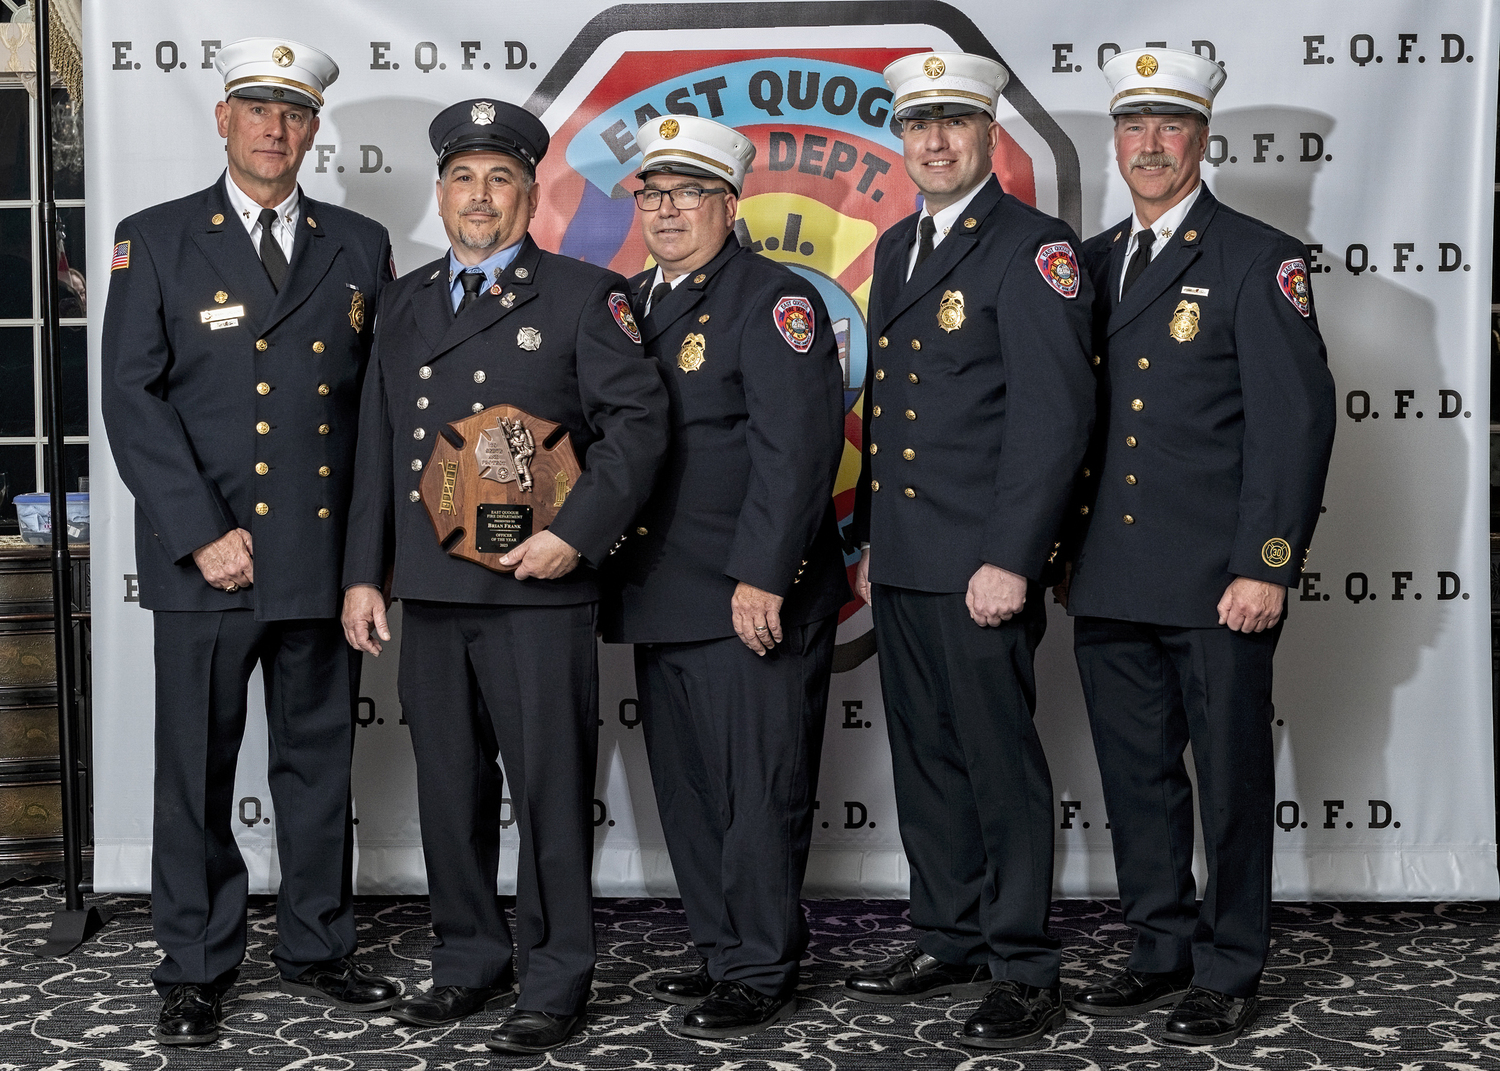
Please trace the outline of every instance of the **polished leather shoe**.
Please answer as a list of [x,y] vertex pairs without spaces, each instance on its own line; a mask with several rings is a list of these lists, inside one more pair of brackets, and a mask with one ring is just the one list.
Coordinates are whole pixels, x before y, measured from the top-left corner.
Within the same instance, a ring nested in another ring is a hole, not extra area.
[[376,1011],[391,1007],[401,996],[401,986],[393,980],[361,967],[348,955],[340,959],[314,964],[293,979],[282,978],[281,989],[283,993],[325,1000],[340,1008],[357,1011]]
[[656,981],[653,988],[653,997],[658,1000],[683,1005],[693,1005],[709,995],[714,986],[705,960],[694,971],[664,976]]
[[508,976],[501,984],[489,987],[435,986],[427,992],[406,995],[390,1009],[391,1016],[410,1025],[425,1028],[435,1027],[458,1021],[483,1010],[492,1002],[501,1002],[514,995]]
[[582,1030],[586,1019],[584,1013],[568,1016],[554,1016],[540,1011],[516,1010],[506,1019],[484,1044],[492,1051],[516,1054],[536,1054],[553,1049],[563,1044]]
[[851,975],[844,984],[844,994],[862,1001],[883,1004],[903,1003],[945,995],[958,999],[980,997],[990,986],[991,974],[988,966],[954,965],[943,962],[923,952],[915,946],[901,956],[876,968]]
[[1251,1024],[1257,1011],[1257,1000],[1255,996],[1239,998],[1192,986],[1172,1010],[1165,1026],[1162,1040],[1173,1044],[1194,1046],[1232,1042]]
[[978,1009],[965,1023],[958,1040],[961,1046],[978,1049],[1014,1049],[1032,1047],[1066,1020],[1066,1010],[1062,1004],[1060,984],[1049,987],[1035,987],[1003,979],[992,986]]
[[1127,968],[1100,984],[1084,988],[1071,995],[1066,1002],[1072,1010],[1089,1016],[1131,1016],[1175,1002],[1185,994],[1191,983],[1194,969],[1190,968],[1169,972],[1142,972]]
[[744,1036],[758,1032],[793,1014],[796,1004],[793,986],[788,986],[778,995],[765,995],[738,981],[725,980],[714,984],[710,993],[684,1015],[681,1032],[688,1037],[711,1039]]
[[169,988],[152,1035],[155,1040],[164,1045],[206,1045],[218,1040],[221,1014],[221,996],[214,987],[192,984],[180,984]]

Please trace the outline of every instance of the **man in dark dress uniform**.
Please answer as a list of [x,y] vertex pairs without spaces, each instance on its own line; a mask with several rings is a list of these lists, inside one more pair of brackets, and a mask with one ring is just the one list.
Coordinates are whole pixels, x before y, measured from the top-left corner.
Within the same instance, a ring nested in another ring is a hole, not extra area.
[[254,38],[223,47],[216,60],[230,96],[216,106],[219,136],[226,139],[228,171],[209,189],[128,217],[117,228],[103,338],[101,396],[106,429],[121,477],[136,498],[136,558],[142,605],[154,612],[156,701],[152,906],[154,936],[164,954],[152,977],[165,999],[154,1036],[164,1044],[206,1044],[217,1039],[221,1002],[245,953],[247,873],[231,829],[234,774],[246,717],[248,679],[258,664],[263,670],[280,871],[276,960],[285,990],[357,1009],[384,1009],[400,995],[395,983],[356,967],[351,888],[350,766],[360,661],[343,642],[338,620],[345,527],[351,491],[357,404],[371,341],[370,311],[391,274],[389,236],[376,222],[301,194],[296,172],[317,130],[323,90],[337,77],[337,65],[319,50],[285,39]]
[[658,265],[631,280],[646,350],[659,361],[671,400],[672,444],[654,492],[610,562],[605,639],[635,643],[636,676],[652,776],[670,855],[700,963],[693,971],[660,979],[654,989],[660,999],[692,1005],[680,1029],[689,1036],[717,1038],[752,1033],[790,1014],[808,933],[799,898],[808,854],[838,610],[849,595],[831,495],[844,442],[841,373],[826,307],[808,280],[741,246],[734,234],[737,196],[756,149],[732,128],[692,115],[653,119],[638,131],[645,188],[636,192],[645,243]]
[[[558,1046],[582,1029],[595,958],[591,905],[592,803],[597,744],[596,567],[645,501],[666,442],[667,402],[657,367],[642,350],[621,276],[539,249],[526,233],[541,196],[534,169],[547,148],[548,131],[530,112],[497,100],[469,100],[441,111],[428,132],[438,160],[437,198],[452,251],[392,284],[381,306],[377,341],[361,404],[356,492],[349,531],[344,621],[349,643],[376,654],[389,638],[382,584],[404,603],[398,691],[416,757],[419,809],[435,937],[432,990],[403,999],[393,1014],[418,1026],[459,1020],[521,985],[515,1009],[487,1043],[498,1052],[537,1053]],[[450,424],[503,403],[563,427],[584,470],[553,522],[506,553],[507,574],[449,555],[440,544],[418,490],[423,470]],[[496,896],[502,784],[496,755],[503,760],[520,840],[516,948]]]
[[[1233,1040],[1251,1023],[1269,944],[1274,776],[1271,724],[1272,657],[1280,634],[1287,586],[1296,582],[1317,520],[1334,430],[1334,393],[1309,287],[1308,252],[1300,241],[1220,204],[1199,180],[1212,101],[1226,76],[1217,64],[1192,53],[1156,48],[1122,53],[1107,62],[1118,164],[1132,195],[1135,214],[1087,242],[1083,258],[1095,285],[1095,334],[1101,396],[1087,490],[1077,519],[1087,525],[1068,594],[1077,658],[1103,782],[1123,911],[1136,939],[1127,967],[1114,978],[1074,995],[1070,1006],[1089,1015],[1129,1015],[1173,1003],[1162,1038],[1189,1046]],[[1195,902],[1193,791],[1182,756],[1192,742],[1209,875],[1201,906]]]
[[1035,704],[1033,656],[1046,628],[1042,586],[1089,433],[1095,391],[1088,363],[1090,287],[1078,270],[1071,228],[1004,193],[990,170],[999,135],[993,112],[1008,75],[999,62],[961,53],[919,53],[900,59],[884,72],[901,126],[907,171],[924,195],[924,208],[886,232],[877,246],[869,315],[872,346],[865,393],[864,462],[856,497],[854,535],[868,544],[856,576],[860,593],[872,606],[903,843],[911,868],[911,919],[919,935],[913,948],[896,960],[848,979],[845,992],[862,1000],[893,1003],[939,995],[986,997],[964,1026],[959,1043],[978,1049],[1033,1045],[1066,1018],[1058,983],[1060,944],[1047,931],[1053,861],[1053,802],[1048,765],[1032,720]]

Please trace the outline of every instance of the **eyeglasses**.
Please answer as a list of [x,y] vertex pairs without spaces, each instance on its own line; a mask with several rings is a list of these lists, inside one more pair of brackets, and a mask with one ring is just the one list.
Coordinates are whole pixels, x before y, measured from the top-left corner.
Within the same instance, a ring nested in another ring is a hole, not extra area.
[[729,192],[723,188],[713,188],[681,187],[665,191],[648,188],[635,191],[634,196],[639,209],[645,211],[653,211],[660,208],[664,194],[670,197],[672,205],[679,210],[690,210],[698,207],[705,195],[720,194]]

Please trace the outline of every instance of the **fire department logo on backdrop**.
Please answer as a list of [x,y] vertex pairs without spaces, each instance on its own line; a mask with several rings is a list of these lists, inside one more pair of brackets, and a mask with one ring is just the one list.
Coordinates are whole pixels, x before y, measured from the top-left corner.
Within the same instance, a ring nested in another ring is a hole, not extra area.
[[[812,331],[831,330],[836,338],[844,383],[846,445],[834,494],[841,527],[850,521],[862,446],[858,414],[866,367],[866,318],[876,242],[881,234],[920,206],[919,193],[904,171],[900,139],[881,72],[893,60],[912,51],[951,48],[998,55],[957,10],[935,4],[930,34],[913,36],[909,25],[888,30],[884,44],[850,48],[839,24],[851,15],[847,4],[806,3],[794,6],[799,32],[788,34],[786,5],[662,5],[612,8],[607,32],[588,50],[578,46],[591,35],[581,34],[528,103],[553,133],[552,146],[537,170],[548,191],[531,231],[541,245],[631,276],[654,264],[641,238],[632,194],[643,157],[633,135],[642,123],[665,114],[696,114],[732,126],[758,149],[740,198],[738,227],[742,242],[800,274],[822,296],[832,322],[824,326],[790,316],[780,327],[792,345],[810,345]],[[1015,79],[1016,111],[1002,101],[1002,135],[993,166],[1005,190],[1026,202],[1053,211],[1078,188],[1078,174],[1059,167],[1056,147],[1063,134]],[[848,669],[873,653],[873,642],[842,644],[836,669]],[[861,22],[860,39],[879,41],[882,28]],[[845,557],[852,574],[859,553],[851,548]],[[859,609],[854,601],[844,608],[841,621]],[[1053,284],[1065,292],[1070,281],[1059,276]]]

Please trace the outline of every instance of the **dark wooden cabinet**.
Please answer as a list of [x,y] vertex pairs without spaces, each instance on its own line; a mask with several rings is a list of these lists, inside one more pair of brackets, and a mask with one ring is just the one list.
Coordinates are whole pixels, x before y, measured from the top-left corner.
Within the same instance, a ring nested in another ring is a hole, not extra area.
[[[14,537],[0,537],[0,870],[18,867],[52,869],[62,857],[62,780],[59,753],[58,697],[50,547],[28,545]],[[84,852],[91,855],[92,837],[89,766],[91,761],[90,720],[91,696],[89,547],[82,545],[70,547],[73,572],[71,592],[78,721],[74,731],[79,759],[79,813],[84,816]]]

